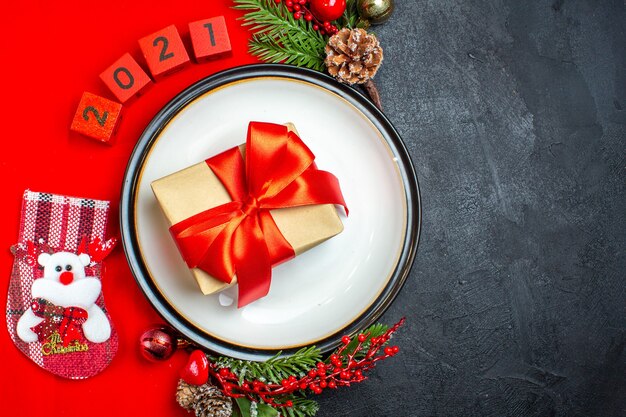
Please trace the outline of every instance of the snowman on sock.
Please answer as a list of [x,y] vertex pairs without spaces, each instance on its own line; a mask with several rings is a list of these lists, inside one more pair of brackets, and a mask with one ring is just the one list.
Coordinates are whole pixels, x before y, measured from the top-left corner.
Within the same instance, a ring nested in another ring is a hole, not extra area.
[[101,343],[107,341],[111,334],[111,326],[106,315],[96,303],[101,291],[101,283],[99,279],[94,277],[86,277],[85,268],[90,262],[90,256],[83,253],[79,255],[68,252],[58,252],[53,254],[43,253],[38,256],[38,263],[45,268],[43,277],[35,280],[32,286],[31,293],[33,301],[30,308],[19,318],[17,325],[17,335],[23,341],[28,343],[45,340],[52,333],[58,331],[63,339],[63,344],[66,345],[74,340],[81,340],[82,336],[92,343]]

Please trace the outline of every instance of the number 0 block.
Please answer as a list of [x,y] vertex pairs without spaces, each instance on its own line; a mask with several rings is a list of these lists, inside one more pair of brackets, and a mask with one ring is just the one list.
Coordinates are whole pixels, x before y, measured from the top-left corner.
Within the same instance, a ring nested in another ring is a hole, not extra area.
[[180,36],[175,26],[171,25],[163,29],[141,39],[138,42],[153,77],[156,79],[175,71],[190,63],[190,60]]
[[78,108],[71,125],[71,130],[92,138],[104,143],[110,144],[119,121],[122,105],[118,103],[88,92],[84,92],[80,101]]
[[189,28],[194,52],[197,62],[202,62],[228,54],[232,51],[225,20],[223,16],[220,16],[212,18],[189,23]]
[[121,103],[124,103],[134,96],[140,95],[152,82],[148,74],[144,71],[130,54],[126,53],[99,76],[102,80]]

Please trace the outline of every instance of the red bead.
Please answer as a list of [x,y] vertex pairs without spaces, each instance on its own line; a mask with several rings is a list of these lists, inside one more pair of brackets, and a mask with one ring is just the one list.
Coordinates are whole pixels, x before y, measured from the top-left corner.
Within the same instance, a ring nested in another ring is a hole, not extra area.
[[303,390],[307,388],[307,386],[306,382],[301,382],[299,386],[301,390]]
[[[286,401],[285,406],[288,407],[293,407],[293,402],[291,400],[287,400],[289,401]],[[281,0],[277,0],[279,1]]]
[[328,388],[333,389],[335,389],[337,386],[335,381],[332,380],[328,382]]
[[222,377],[228,377],[230,373],[229,369],[227,368],[223,368],[219,370],[219,375]]
[[392,350],[394,354],[397,354],[399,351],[399,347],[397,346],[392,346]]
[[337,19],[342,16],[346,9],[346,0],[311,0],[310,5],[310,10],[318,19],[323,20],[332,21]]
[[344,380],[350,379],[349,378],[350,376],[348,372],[346,371],[341,371],[340,374],[340,378]]
[[343,336],[341,340],[342,342],[342,343],[346,345],[350,343],[351,339],[350,337],[346,335],[347,336]]
[[390,347],[385,347],[384,349],[384,353],[389,356],[393,355],[393,349]]
[[321,389],[322,388],[326,388],[328,385],[326,381],[324,380],[322,380],[319,385]]
[[290,385],[289,381],[287,379],[283,379],[281,382],[281,385],[284,387],[286,387]]
[[302,16],[303,15],[299,12],[295,12],[293,15],[296,20],[301,18]]
[[317,375],[317,371],[313,369],[311,369],[308,373],[309,377],[313,378]]
[[183,380],[189,384],[196,385],[203,385],[208,381],[209,373],[209,363],[206,354],[200,350],[193,350],[185,367],[181,371],[180,375]]
[[330,357],[330,361],[333,362],[335,362],[339,360],[339,359],[338,355],[334,354],[333,353]]
[[356,369],[354,373],[357,378],[362,378],[363,376],[362,371],[360,369]]
[[362,343],[367,339],[366,335],[362,334],[359,334],[358,337],[358,341]]
[[287,7],[293,7],[293,1],[289,0],[287,0],[285,3]]
[[294,8],[295,11],[299,11],[301,10],[301,6],[298,4],[294,4],[293,8]]
[[297,378],[295,376],[291,375],[290,377],[289,375],[288,381],[292,383],[297,381]]
[[319,25],[315,24],[313,25],[313,29],[317,31],[319,29]]
[[281,3],[281,0],[274,0],[276,4],[277,2],[277,4]]
[[327,369],[326,368],[326,364],[322,362],[318,362],[320,363],[317,363],[317,368],[321,370]]

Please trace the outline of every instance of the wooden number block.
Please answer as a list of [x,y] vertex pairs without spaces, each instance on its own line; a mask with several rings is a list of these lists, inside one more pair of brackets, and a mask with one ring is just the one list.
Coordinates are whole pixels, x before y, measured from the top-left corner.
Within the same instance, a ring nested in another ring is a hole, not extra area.
[[99,75],[102,80],[121,103],[125,103],[129,99],[134,96],[140,95],[152,82],[148,74],[144,71],[130,54],[126,53],[111,66]]
[[71,126],[71,130],[105,143],[110,144],[115,132],[120,116],[122,105],[118,103],[88,92],[84,92],[79,104]]
[[139,40],[139,44],[151,73],[155,80],[187,65],[190,61],[181,38],[175,26],[171,25]]
[[189,28],[194,52],[197,62],[201,62],[227,54],[231,52],[231,46],[225,20],[223,16],[220,16],[212,18],[189,23]]

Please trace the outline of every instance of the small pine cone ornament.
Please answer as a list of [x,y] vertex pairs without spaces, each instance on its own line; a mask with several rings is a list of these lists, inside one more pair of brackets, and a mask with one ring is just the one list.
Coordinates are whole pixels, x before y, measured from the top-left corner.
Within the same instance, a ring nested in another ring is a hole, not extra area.
[[231,417],[233,409],[231,399],[223,394],[217,387],[209,384],[205,384],[200,386],[188,384],[182,378],[178,384],[176,398],[179,405],[188,411],[193,411],[197,417]]
[[354,29],[343,28],[329,39],[328,43],[325,48],[326,54],[325,64],[330,75],[342,82],[349,84],[362,84],[368,82],[375,75],[383,60],[383,51],[378,40],[374,34],[369,34],[363,29],[358,28]]

